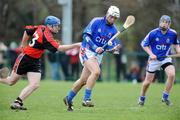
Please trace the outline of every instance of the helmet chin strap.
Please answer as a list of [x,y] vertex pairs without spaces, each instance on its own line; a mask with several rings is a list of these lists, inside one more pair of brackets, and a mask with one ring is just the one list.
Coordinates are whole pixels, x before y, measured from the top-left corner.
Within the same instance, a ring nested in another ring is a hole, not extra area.
[[54,29],[53,25],[47,25],[52,33],[55,34],[59,32],[54,32]]
[[164,34],[167,32],[168,28],[160,27],[161,32]]
[[161,27],[159,28],[163,31],[167,31],[167,29],[163,27]]
[[106,18],[106,23],[109,25],[113,25],[114,23],[111,24],[111,22],[110,24],[107,18],[108,16],[107,14],[106,16],[105,20]]
[[108,25],[113,25],[113,23],[109,23],[107,19],[106,22]]

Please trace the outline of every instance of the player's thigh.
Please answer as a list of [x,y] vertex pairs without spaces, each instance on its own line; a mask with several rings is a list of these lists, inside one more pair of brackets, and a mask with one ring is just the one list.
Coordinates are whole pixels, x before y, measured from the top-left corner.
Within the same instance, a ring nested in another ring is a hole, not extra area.
[[96,58],[91,58],[87,60],[84,64],[85,67],[92,73],[100,73],[101,70],[100,69],[98,62]]
[[37,72],[28,72],[27,75],[28,80],[30,84],[34,84],[39,85],[41,78],[41,73]]
[[145,81],[148,82],[152,82],[155,76],[155,73],[146,72]]
[[100,68],[98,62],[96,58],[93,57],[91,58],[86,61],[85,61],[84,65],[91,73],[95,72],[95,73],[99,72],[98,73],[100,72]]
[[174,78],[175,74],[175,67],[172,65],[168,65],[170,66],[167,66],[164,70],[167,76],[173,76]]
[[87,79],[91,73],[87,67],[85,65],[84,67],[81,74],[80,78],[83,79]]

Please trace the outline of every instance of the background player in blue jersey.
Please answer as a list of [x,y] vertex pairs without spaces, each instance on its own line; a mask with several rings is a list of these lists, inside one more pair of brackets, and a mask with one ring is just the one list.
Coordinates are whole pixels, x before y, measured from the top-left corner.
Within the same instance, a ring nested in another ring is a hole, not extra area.
[[142,42],[141,45],[144,50],[148,53],[149,57],[147,68],[146,76],[144,82],[143,82],[141,91],[138,104],[142,106],[144,105],[145,99],[146,98],[145,95],[148,88],[153,80],[155,75],[155,71],[159,69],[163,69],[165,72],[167,76],[167,79],[165,88],[163,92],[162,98],[162,102],[166,103],[166,105],[171,105],[171,103],[169,99],[169,94],[171,89],[174,82],[175,76],[175,68],[173,64],[172,63],[172,58],[164,58],[161,56],[166,56],[170,54],[171,54],[171,47],[173,44],[177,53],[180,53],[180,49],[179,42],[177,38],[177,34],[175,30],[171,29],[170,30],[171,20],[170,16],[164,15],[160,18],[159,25],[159,27],[155,29],[148,33],[148,34]]
[[74,83],[72,88],[64,99],[64,103],[67,105],[68,111],[73,111],[72,102],[73,99],[80,89],[85,85],[85,92],[83,101],[82,105],[88,107],[93,107],[94,105],[91,100],[91,93],[93,86],[94,88],[95,83],[99,76],[101,71],[100,68],[99,63],[100,65],[103,56],[103,52],[107,50],[114,51],[119,49],[120,47],[120,43],[118,39],[113,40],[112,45],[107,47],[103,48],[103,44],[104,46],[112,36],[116,34],[117,30],[114,24],[115,20],[120,17],[120,13],[119,9],[115,6],[110,6],[110,7],[107,12],[106,16],[102,17],[97,17],[91,20],[91,21],[85,29],[83,33],[83,41],[81,46],[80,55],[79,53],[80,60],[83,66],[84,66],[80,78]]

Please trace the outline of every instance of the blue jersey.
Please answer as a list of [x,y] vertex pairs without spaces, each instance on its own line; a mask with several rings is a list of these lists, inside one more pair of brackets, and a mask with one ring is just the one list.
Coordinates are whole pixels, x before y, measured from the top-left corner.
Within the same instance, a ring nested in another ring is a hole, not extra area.
[[167,33],[166,34],[162,34],[161,30],[159,29],[161,28],[157,28],[155,29],[148,33],[148,34],[141,43],[142,48],[143,47],[145,47],[149,46],[151,48],[152,52],[152,53],[156,55],[159,61],[161,61],[165,59],[166,58],[161,58],[161,56],[166,56],[170,54],[171,54],[171,45],[175,45],[180,44],[179,40],[177,39],[177,35],[176,31],[172,29],[168,29]]
[[95,51],[97,47],[101,47],[107,43],[112,37],[114,35],[117,33],[117,30],[114,24],[112,25],[108,25],[106,19],[106,17],[97,17],[91,20],[91,21],[85,29],[83,33],[83,35],[89,36],[89,38],[87,39],[83,37],[82,47],[85,47],[94,52],[95,52]]

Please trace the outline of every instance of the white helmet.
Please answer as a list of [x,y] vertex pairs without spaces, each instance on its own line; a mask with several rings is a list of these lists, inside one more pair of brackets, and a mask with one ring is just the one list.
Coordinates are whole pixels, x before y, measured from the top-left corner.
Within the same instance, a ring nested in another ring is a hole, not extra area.
[[112,16],[119,18],[120,16],[120,11],[118,7],[114,6],[110,6],[107,12],[107,16],[111,15]]

